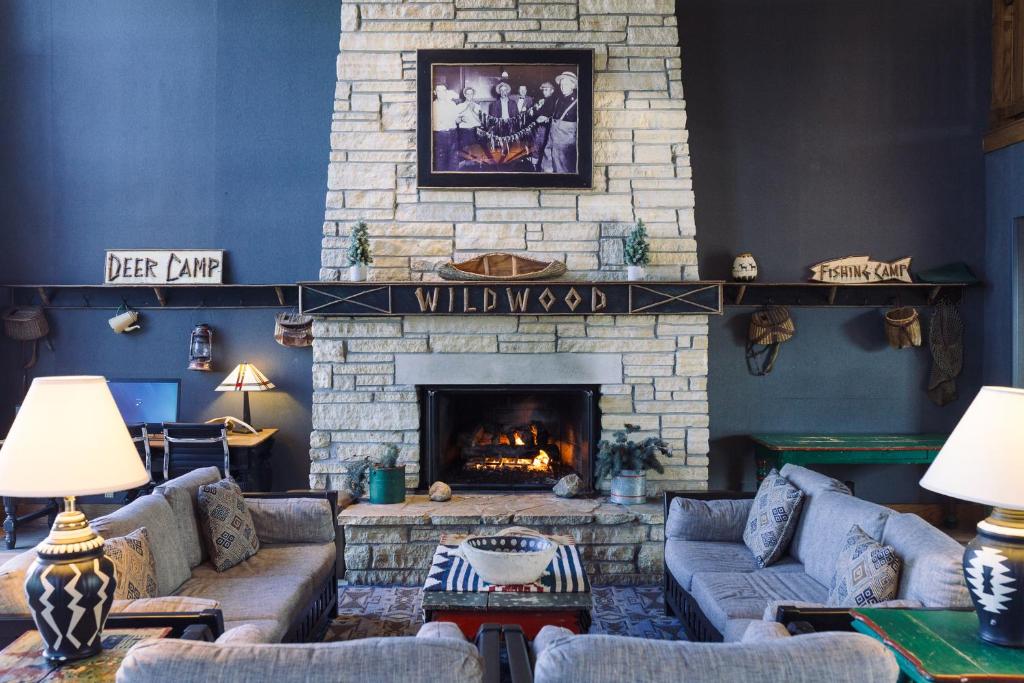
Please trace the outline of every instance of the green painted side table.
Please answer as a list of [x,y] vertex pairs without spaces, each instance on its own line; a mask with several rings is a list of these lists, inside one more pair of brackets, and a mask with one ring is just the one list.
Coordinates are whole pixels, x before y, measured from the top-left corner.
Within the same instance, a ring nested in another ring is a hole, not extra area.
[[789,463],[805,466],[813,464],[931,464],[948,437],[943,434],[925,434],[907,435],[885,434],[788,434],[752,434],[749,438],[753,441],[759,483],[772,467],[777,468]]
[[978,620],[974,610],[906,610],[877,608],[852,610],[853,627],[859,632],[879,640],[894,653],[901,669],[901,680],[922,683],[954,681],[1024,681],[1024,650],[997,646],[982,641],[978,636]]

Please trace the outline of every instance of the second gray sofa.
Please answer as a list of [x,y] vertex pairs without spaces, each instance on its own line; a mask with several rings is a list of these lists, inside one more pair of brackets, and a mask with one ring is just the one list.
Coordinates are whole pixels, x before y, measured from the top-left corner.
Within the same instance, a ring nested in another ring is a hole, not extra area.
[[825,605],[838,554],[852,525],[856,524],[881,543],[892,546],[902,563],[897,606],[918,607],[970,608],[971,604],[961,568],[964,547],[916,515],[899,512],[852,496],[843,483],[806,468],[788,464],[779,472],[806,495],[788,554],[767,568],[759,569],[742,536],[753,499],[701,500],[689,493],[666,494],[665,556],[666,568],[666,604],[683,621],[689,640],[738,641],[751,622],[772,617],[779,604]]

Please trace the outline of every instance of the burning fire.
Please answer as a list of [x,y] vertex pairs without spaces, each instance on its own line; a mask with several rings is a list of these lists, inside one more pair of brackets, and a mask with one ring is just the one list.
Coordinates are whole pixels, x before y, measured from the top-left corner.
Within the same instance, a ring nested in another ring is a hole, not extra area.
[[533,469],[543,471],[548,471],[550,464],[550,456],[542,449],[533,460],[530,469]]

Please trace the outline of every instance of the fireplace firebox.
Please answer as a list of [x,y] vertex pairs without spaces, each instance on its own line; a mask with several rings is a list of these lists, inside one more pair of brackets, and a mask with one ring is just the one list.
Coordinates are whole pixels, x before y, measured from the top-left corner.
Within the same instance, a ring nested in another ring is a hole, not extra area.
[[583,483],[581,493],[592,491],[592,459],[596,437],[599,433],[598,387],[587,385],[459,385],[420,387],[421,425],[421,487],[426,488],[434,481],[443,480],[455,490],[500,491],[550,490],[563,476],[576,472]]

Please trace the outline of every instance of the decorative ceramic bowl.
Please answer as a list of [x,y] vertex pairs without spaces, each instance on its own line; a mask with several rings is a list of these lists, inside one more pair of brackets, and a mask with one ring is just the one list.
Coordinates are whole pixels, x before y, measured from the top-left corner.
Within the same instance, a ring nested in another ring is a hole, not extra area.
[[524,535],[502,535],[486,537],[478,536],[469,538],[460,543],[459,551],[483,580],[489,583],[500,585],[533,583],[541,577],[556,552],[558,544],[548,538]]

